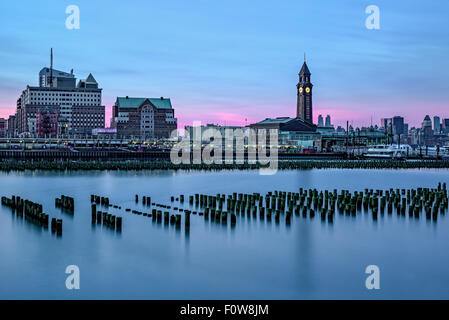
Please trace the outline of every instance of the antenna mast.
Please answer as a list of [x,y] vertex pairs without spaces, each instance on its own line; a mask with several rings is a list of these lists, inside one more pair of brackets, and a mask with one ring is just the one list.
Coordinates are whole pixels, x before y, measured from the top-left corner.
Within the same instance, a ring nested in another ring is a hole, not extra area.
[[50,87],[53,87],[53,80],[52,76],[53,68],[53,56],[52,47],[51,50],[50,65]]

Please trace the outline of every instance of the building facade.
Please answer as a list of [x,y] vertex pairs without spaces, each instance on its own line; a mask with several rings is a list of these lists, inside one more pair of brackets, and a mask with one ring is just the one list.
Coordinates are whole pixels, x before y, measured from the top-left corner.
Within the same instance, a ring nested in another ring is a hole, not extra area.
[[7,136],[11,137],[15,137],[17,135],[16,124],[16,116],[14,115],[10,115],[7,121]]
[[152,138],[156,139],[163,138],[169,138],[172,131],[177,129],[177,120],[174,116],[174,111],[170,99],[164,98],[134,98],[126,96],[127,97],[117,97],[113,110],[111,128],[117,129],[117,136],[128,137]]
[[7,120],[3,118],[0,118],[0,138],[6,137],[7,133]]
[[449,119],[443,119],[442,124],[442,130],[445,134],[449,134]]
[[441,129],[441,122],[440,117],[436,116],[435,115],[433,119],[434,123],[434,134],[438,135],[439,133],[440,135]]
[[325,127],[330,128],[334,127],[333,126],[331,122],[331,118],[330,115],[327,115],[325,121]]
[[56,138],[58,134],[58,118],[59,114],[57,109],[49,107],[43,107],[39,108],[36,114],[37,137],[42,138]]
[[102,90],[93,76],[90,73],[87,78],[76,83],[76,79],[72,71],[68,73],[53,69],[52,62],[50,68],[43,68],[39,73],[39,86],[27,86],[18,99],[17,102],[16,121],[15,119],[17,134],[24,136],[36,136],[38,128],[37,118],[37,114],[41,107],[51,108],[67,121],[65,131],[68,134],[90,134],[93,128],[104,128],[105,124],[105,108],[102,104]]
[[432,145],[433,143],[433,137],[432,122],[429,116],[430,115],[426,115],[422,123],[421,131],[422,137],[421,144],[428,145]]

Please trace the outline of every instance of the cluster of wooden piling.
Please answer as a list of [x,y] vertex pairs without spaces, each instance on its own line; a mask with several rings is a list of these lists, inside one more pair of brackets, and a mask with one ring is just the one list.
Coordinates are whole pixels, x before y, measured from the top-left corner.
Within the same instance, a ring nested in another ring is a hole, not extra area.
[[72,213],[74,212],[74,198],[68,196],[62,195],[61,196],[61,197],[55,199],[55,204],[56,208],[59,208]]
[[[29,221],[44,228],[48,228],[49,222],[49,214],[43,213],[43,209],[41,204],[35,203],[31,201],[22,199],[18,196],[13,195],[11,198],[4,196],[1,199],[1,204],[12,209],[12,212],[17,215],[17,217],[24,218]],[[60,233],[62,234],[62,221]]]
[[[181,214],[177,213],[178,214],[172,214],[171,215],[169,211],[164,211],[153,208],[150,217],[152,217],[152,222],[159,224],[163,223],[165,225],[172,225],[176,227],[178,230],[181,226]],[[184,219],[185,230],[188,231],[190,230],[190,214],[191,213],[186,210],[185,212]]]
[[[19,170],[59,170],[63,171],[68,170],[253,170],[265,167],[265,165],[259,163],[251,164],[246,163],[242,164],[229,164],[225,163],[219,164],[174,164],[169,161],[64,161],[42,161],[4,161],[0,162],[0,170],[4,171]],[[325,161],[319,160],[290,160],[288,161],[279,161],[277,164],[279,170],[300,170],[323,169],[396,169],[434,168],[441,169],[445,169],[449,168],[449,160],[429,160],[407,161],[385,160],[329,160]]]
[[[237,216],[245,216],[270,221],[274,218],[275,222],[280,222],[281,218],[289,225],[293,215],[314,218],[316,214],[324,221],[332,223],[336,213],[341,214],[356,216],[358,212],[370,212],[374,220],[385,213],[392,214],[394,210],[399,215],[404,215],[408,212],[409,217],[418,218],[423,211],[427,219],[437,220],[439,214],[444,214],[448,208],[448,195],[446,183],[439,183],[437,188],[398,189],[380,190],[367,189],[360,191],[351,192],[347,190],[322,190],[301,188],[296,192],[272,191],[263,196],[259,193],[248,194],[235,192],[231,195],[220,194],[212,195],[201,194],[197,193],[188,197],[190,205],[198,207],[202,210],[199,214],[212,221],[218,221],[224,224],[228,221],[227,216],[230,216],[231,225],[235,225]],[[170,201],[174,201],[173,195]],[[188,209],[184,211],[191,213]]]
[[[149,196],[142,196],[142,204],[145,205],[150,206],[151,204],[151,197]],[[136,203],[139,201],[139,196],[137,195],[135,195]]]
[[60,219],[52,218],[51,223],[51,229],[52,233],[56,233],[58,235],[62,235],[62,219]]
[[110,204],[109,198],[108,197],[100,196],[92,194],[90,195],[91,203],[94,203],[98,205],[109,206]]
[[115,230],[120,231],[122,230],[122,217],[113,215],[106,212],[98,211],[97,210],[97,206],[94,202],[91,205],[91,210],[92,224],[102,224],[102,225]]

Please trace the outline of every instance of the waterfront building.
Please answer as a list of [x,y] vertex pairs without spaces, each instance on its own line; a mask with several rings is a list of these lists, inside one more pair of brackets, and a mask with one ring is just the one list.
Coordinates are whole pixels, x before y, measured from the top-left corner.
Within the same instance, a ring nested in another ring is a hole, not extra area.
[[109,139],[116,138],[117,136],[117,129],[115,128],[100,128],[96,129],[93,129],[92,132],[92,136],[101,139]]
[[49,138],[56,138],[58,133],[58,112],[55,108],[47,107],[42,107],[37,110],[36,116],[37,130],[37,137],[42,138],[48,137]]
[[251,124],[250,127],[254,129],[276,129],[280,131],[288,131],[305,132],[309,133],[310,132],[316,132],[317,126],[304,120],[300,118],[278,117],[276,118],[266,118],[266,119],[254,124]]
[[247,135],[248,133],[249,126],[245,127],[239,126],[223,126],[212,124],[205,124],[207,125],[195,126],[184,126],[185,132],[189,136],[190,140],[194,140],[194,130],[196,129],[200,129],[200,131],[198,132],[204,133],[206,130],[211,129],[217,130],[220,134],[223,140],[224,139],[225,139],[227,130],[232,130],[233,133],[236,130],[241,130],[243,134],[243,135]]
[[7,121],[7,136],[11,137],[15,137],[17,133],[16,130],[16,116],[14,115],[10,115]]
[[0,118],[0,137],[2,138],[6,136],[7,130],[7,120],[3,118]]
[[301,119],[305,122],[313,124],[312,94],[312,90],[313,86],[311,82],[311,74],[306,62],[305,58],[303,65],[299,73],[299,81],[296,87],[297,89],[297,113],[296,117]]
[[111,124],[111,128],[117,129],[117,135],[126,137],[161,138],[169,138],[172,131],[177,129],[177,120],[174,116],[174,111],[170,98],[136,98],[125,96],[127,97],[117,97],[115,104],[113,107],[113,112]]
[[317,126],[300,118],[279,117],[275,118],[268,118],[255,124],[251,124],[249,127],[256,130],[261,129],[268,129],[266,130],[274,129],[278,130],[279,142],[280,146],[293,146],[300,149],[307,149],[311,148],[320,149],[320,145],[318,145],[316,141],[320,141],[321,134],[317,130]]
[[18,135],[27,136],[36,136],[38,127],[36,118],[38,111],[43,107],[49,107],[67,120],[67,133],[72,134],[88,134],[95,128],[103,128],[105,124],[105,108],[101,102],[101,89],[91,73],[85,80],[80,80],[76,85],[76,79],[72,71],[68,73],[53,69],[52,56],[49,68],[45,67],[39,73],[39,86],[27,86],[20,96],[17,101],[16,123]]

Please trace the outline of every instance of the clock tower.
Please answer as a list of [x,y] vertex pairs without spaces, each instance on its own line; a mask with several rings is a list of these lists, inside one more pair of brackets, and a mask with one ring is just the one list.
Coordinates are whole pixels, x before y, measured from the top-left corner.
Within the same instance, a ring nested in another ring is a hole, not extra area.
[[313,124],[312,103],[312,89],[313,85],[310,81],[311,74],[306,63],[306,61],[304,58],[304,63],[299,73],[299,81],[297,85],[297,118],[300,118],[306,122]]

